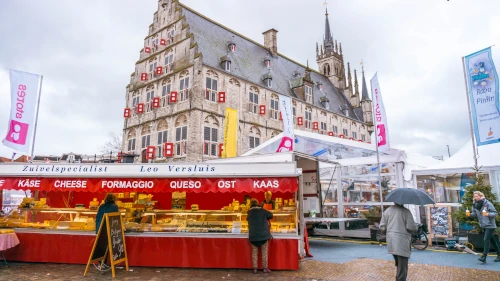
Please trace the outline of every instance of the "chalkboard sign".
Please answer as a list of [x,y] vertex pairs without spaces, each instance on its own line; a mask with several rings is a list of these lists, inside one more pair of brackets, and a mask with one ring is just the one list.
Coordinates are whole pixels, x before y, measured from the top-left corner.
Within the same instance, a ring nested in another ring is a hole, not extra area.
[[115,265],[125,261],[127,272],[128,270],[128,261],[126,251],[125,239],[122,224],[121,213],[109,213],[105,215],[102,221],[97,234],[96,239],[85,270],[84,275],[85,277],[90,263],[99,262],[104,263],[109,254],[109,259],[113,277],[115,277]]
[[432,237],[443,237],[447,238],[451,236],[452,232],[451,207],[449,206],[440,206],[432,207],[428,206],[427,211],[428,209],[428,224],[431,236]]

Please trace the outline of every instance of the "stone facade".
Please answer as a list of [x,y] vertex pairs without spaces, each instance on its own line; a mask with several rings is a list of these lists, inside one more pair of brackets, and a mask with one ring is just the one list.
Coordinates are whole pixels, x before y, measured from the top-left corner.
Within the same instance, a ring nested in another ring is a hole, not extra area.
[[[239,111],[238,155],[242,154],[280,133],[283,127],[278,108],[274,108],[278,103],[278,94],[291,95],[287,93],[282,93],[260,81],[252,81],[231,72],[231,55],[221,57],[220,66],[209,65],[203,61],[208,52],[199,49],[197,38],[190,30],[194,28],[183,13],[187,8],[192,13],[196,13],[175,0],[160,0],[148,35],[144,40],[144,45],[126,90],[126,108],[130,108],[130,117],[124,119],[123,144],[123,151],[143,155],[138,161],[145,161],[145,147],[156,146],[156,162],[170,162],[174,161],[195,162],[210,158],[219,157],[219,146],[223,141],[224,112],[226,108],[233,108]],[[371,119],[371,110],[356,116],[349,116],[349,109],[342,114],[306,101],[304,94],[306,90],[320,93],[321,85],[307,78],[313,70],[306,67],[304,77],[298,77],[298,84],[290,81],[294,111],[295,129],[313,131],[312,122],[318,122],[318,133],[325,134],[332,131],[337,135],[345,134],[347,138],[369,141],[372,128],[365,120]],[[358,90],[353,92],[352,82],[348,81],[346,86],[342,54],[334,51],[327,54],[323,51],[317,56],[320,68],[334,60],[339,69],[332,75],[325,74],[341,93],[346,95],[346,104],[337,106],[349,106],[352,112],[360,112],[371,108],[371,101],[365,100],[361,109]],[[277,31],[272,29],[264,33],[266,48],[271,56],[278,56],[276,35]],[[163,157],[162,147],[164,142],[174,143],[174,157]],[[160,107],[156,109],[152,108],[152,97],[161,97]],[[144,104],[144,113],[135,113],[138,104]],[[176,102],[169,102],[170,96],[174,92],[178,93]],[[304,117],[304,126],[297,125],[297,117]],[[225,93],[225,102],[219,102],[219,96],[221,92]],[[265,114],[260,114],[259,109],[261,105],[265,105]],[[311,120],[306,120],[306,116],[311,116]],[[230,64],[226,70],[226,61]],[[161,74],[156,73],[161,67]],[[197,14],[205,20],[213,22]]]

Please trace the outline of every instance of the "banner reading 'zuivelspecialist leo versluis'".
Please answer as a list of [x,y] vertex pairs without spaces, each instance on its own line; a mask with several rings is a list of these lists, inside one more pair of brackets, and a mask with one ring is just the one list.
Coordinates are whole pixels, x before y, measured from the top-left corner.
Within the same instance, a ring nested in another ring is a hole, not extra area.
[[467,77],[469,98],[471,107],[471,112],[474,128],[474,133],[477,146],[485,145],[500,142],[500,117],[498,76],[491,55],[491,48],[487,48],[465,57],[465,73]]

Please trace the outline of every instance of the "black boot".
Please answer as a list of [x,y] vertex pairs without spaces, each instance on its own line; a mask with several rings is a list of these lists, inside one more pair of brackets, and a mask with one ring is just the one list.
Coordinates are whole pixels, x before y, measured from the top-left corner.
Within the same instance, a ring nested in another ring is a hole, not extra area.
[[486,255],[482,255],[478,260],[484,263],[486,262]]
[[500,255],[498,256],[497,257],[494,261],[495,262],[500,262]]

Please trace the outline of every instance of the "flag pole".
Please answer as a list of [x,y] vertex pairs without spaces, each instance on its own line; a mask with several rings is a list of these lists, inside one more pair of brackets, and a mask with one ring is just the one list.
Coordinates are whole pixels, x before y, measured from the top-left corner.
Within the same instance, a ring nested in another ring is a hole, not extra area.
[[35,119],[34,130],[32,144],[30,160],[29,160],[31,164],[33,162],[34,152],[35,143],[37,127],[38,120],[39,108],[41,96],[41,92],[43,80],[43,76],[41,74],[40,77],[40,82],[38,95],[37,102]]
[[[376,118],[374,113],[376,112],[375,105],[375,103],[372,103],[372,115],[373,123],[375,127],[374,133],[375,135],[375,142],[376,148],[378,172],[379,190],[381,213],[385,212],[384,211],[384,209],[383,200],[384,202],[382,189],[381,172],[381,166],[379,152],[378,139],[376,125]],[[370,81],[370,85],[371,89],[373,89],[371,79]],[[373,97],[373,92],[372,94],[372,99]]]
[[462,61],[464,78],[465,89],[467,104],[468,104],[469,120],[470,129],[472,145],[473,149],[474,167],[476,170],[475,172],[477,177],[478,171],[478,163],[477,159],[478,159],[477,155],[477,151],[475,142],[473,124],[472,118],[471,107],[469,96],[468,85],[466,73],[465,62],[465,57],[462,57]]

